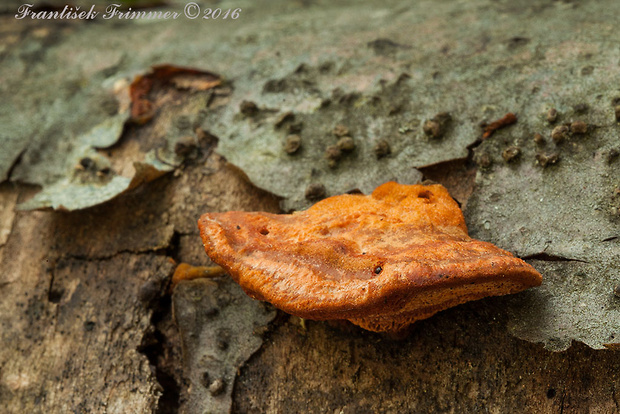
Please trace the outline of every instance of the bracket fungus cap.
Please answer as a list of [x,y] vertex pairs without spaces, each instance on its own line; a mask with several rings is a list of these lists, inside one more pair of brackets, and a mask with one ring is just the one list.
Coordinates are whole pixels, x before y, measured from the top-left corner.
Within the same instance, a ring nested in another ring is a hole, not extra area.
[[442,185],[405,185],[389,182],[376,188],[371,195],[347,194],[324,199],[305,211],[279,215],[259,212],[205,213],[199,220],[199,226],[206,252],[213,261],[223,267],[251,297],[269,302],[288,313],[304,318],[321,320],[346,319],[370,331],[399,331],[415,321],[429,317],[437,312],[465,302],[491,296],[515,293],[541,284],[542,277],[531,265],[490,243],[469,238],[462,211]]

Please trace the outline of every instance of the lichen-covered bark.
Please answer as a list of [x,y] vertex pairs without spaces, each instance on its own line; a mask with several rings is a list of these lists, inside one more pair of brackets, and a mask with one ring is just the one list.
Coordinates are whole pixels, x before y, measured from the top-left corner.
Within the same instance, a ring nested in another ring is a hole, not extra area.
[[230,410],[238,370],[260,347],[263,342],[262,336],[266,331],[267,324],[273,320],[276,315],[276,310],[267,304],[250,299],[228,278],[217,278],[212,280],[202,279],[182,283],[175,289],[173,300],[175,321],[178,325],[184,353],[184,367],[189,383],[187,399],[182,411],[186,413],[213,412],[226,412]]

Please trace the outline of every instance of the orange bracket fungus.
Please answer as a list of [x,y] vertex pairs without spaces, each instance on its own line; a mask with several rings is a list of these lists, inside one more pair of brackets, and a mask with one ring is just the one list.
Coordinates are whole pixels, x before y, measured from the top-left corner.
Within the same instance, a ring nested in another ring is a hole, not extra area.
[[456,305],[489,296],[515,293],[541,284],[542,277],[533,267],[509,253],[489,243],[469,238],[462,211],[442,185],[405,185],[389,182],[377,187],[371,195],[347,194],[324,199],[307,210],[286,215],[252,212],[207,213],[198,220],[206,252],[213,261],[223,267],[250,297],[269,302],[288,313],[304,318],[317,320],[346,319],[368,330],[394,332],[401,330],[414,322]]
[[200,278],[211,278],[221,276],[225,274],[224,270],[218,266],[193,266],[187,263],[179,263],[172,277],[171,286],[173,289],[180,281],[187,280],[192,280]]

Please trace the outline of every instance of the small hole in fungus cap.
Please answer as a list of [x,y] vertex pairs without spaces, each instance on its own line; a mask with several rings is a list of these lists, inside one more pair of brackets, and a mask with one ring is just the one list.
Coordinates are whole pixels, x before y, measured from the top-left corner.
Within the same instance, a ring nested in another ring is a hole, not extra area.
[[552,388],[549,388],[547,392],[547,398],[551,399],[555,397],[556,395],[556,390]]
[[429,191],[423,190],[425,191],[421,191],[418,195],[418,198],[422,198],[425,199],[430,200],[431,196],[431,192]]
[[261,235],[267,235],[269,234],[269,230],[267,228],[263,228],[259,231]]

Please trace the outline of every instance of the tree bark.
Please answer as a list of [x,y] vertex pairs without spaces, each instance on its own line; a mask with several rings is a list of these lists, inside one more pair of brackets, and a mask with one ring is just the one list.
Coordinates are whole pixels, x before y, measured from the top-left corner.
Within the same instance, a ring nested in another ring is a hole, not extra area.
[[[541,413],[620,412],[620,359],[616,350],[595,350],[576,342],[564,353],[516,338],[508,331],[515,326],[507,309],[514,305],[512,298],[490,298],[456,307],[414,324],[406,337],[397,338],[365,331],[347,323],[304,321],[249,298],[227,276],[169,284],[176,264],[208,265],[195,221],[206,211],[259,210],[280,213],[281,198],[255,187],[248,179],[270,180],[269,159],[280,147],[251,148],[252,140],[278,143],[283,132],[273,126],[273,118],[290,104],[304,121],[305,156],[312,153],[316,164],[300,166],[292,185],[301,199],[314,167],[321,174],[329,170],[321,152],[334,123],[347,121],[360,128],[379,128],[362,117],[373,115],[405,142],[415,140],[415,149],[432,148],[433,165],[411,163],[426,177],[445,185],[464,208],[469,200],[509,211],[492,190],[481,198],[481,161],[473,156],[477,147],[491,154],[502,175],[521,167],[502,162],[501,152],[512,140],[523,140],[523,156],[533,165],[535,145],[528,140],[543,124],[541,102],[553,95],[570,114],[582,111],[569,106],[582,100],[590,102],[594,138],[561,147],[566,165],[579,150],[588,163],[607,156],[610,182],[616,178],[611,99],[615,86],[599,91],[598,85],[615,83],[617,62],[605,38],[615,39],[615,2],[469,2],[467,7],[449,2],[279,2],[279,10],[264,2],[217,3],[218,8],[241,7],[243,20],[189,26],[188,19],[165,23],[169,26],[116,22],[113,28],[98,22],[16,21],[10,13],[1,16],[4,131],[0,186],[0,405],[6,413],[90,412],[90,413],[310,412],[541,412]],[[226,92],[164,91],[158,97],[158,113],[149,125],[126,124],[117,144],[96,151],[118,163],[130,166],[143,147],[170,144],[161,138],[181,130],[196,138],[192,152],[174,171],[97,206],[75,211],[21,211],[15,206],[29,199],[54,175],[74,177],[75,169],[64,157],[81,132],[67,113],[54,113],[84,87],[84,101],[117,73],[143,73],[161,60],[220,73],[232,80]],[[448,106],[460,114],[455,141],[426,142],[416,135],[423,119]],[[520,107],[519,136],[499,133],[482,144],[478,123],[503,109]],[[555,263],[540,255],[541,266],[568,279],[581,264]],[[261,113],[251,122],[240,111],[238,103],[255,96]],[[217,150],[224,148],[242,155],[245,172],[230,164]],[[562,38],[566,26],[579,25],[582,43]],[[601,196],[603,209],[618,201],[610,191]],[[583,23],[578,19],[588,12],[605,23]],[[215,131],[246,131],[246,136],[216,136]],[[606,295],[610,312],[619,309],[611,290]],[[461,73],[446,68],[465,60],[468,66]],[[604,265],[599,271],[617,277],[617,267]],[[617,217],[607,218],[605,229],[617,230]],[[482,71],[501,83],[482,83]],[[476,232],[486,235],[483,223],[470,223]],[[570,66],[564,82],[555,71]],[[266,31],[261,19],[267,19],[276,34]],[[611,349],[618,342],[616,330],[609,339]],[[116,46],[103,49],[103,36]],[[75,57],[72,67],[57,63]],[[278,180],[287,182],[284,170],[278,170]],[[373,147],[359,135],[359,146]],[[553,36],[542,29],[548,19]],[[503,77],[508,66],[515,78]],[[406,12],[411,23],[397,19]],[[545,40],[557,46],[547,51]]]

